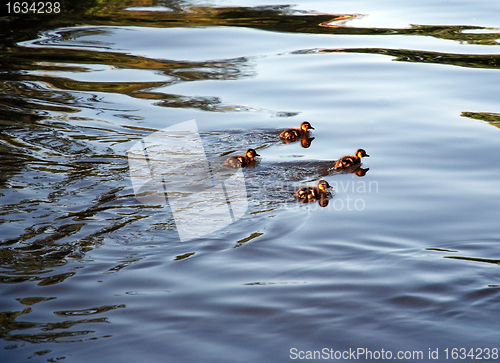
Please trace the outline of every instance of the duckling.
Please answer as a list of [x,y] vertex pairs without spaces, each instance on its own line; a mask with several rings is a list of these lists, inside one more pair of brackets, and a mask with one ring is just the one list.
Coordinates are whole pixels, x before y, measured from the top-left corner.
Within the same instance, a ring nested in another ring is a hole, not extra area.
[[261,156],[253,149],[248,149],[245,154],[246,155],[237,155],[231,156],[225,161],[225,165],[228,166],[235,168],[248,166],[252,164],[253,163],[256,156]]
[[298,139],[306,136],[309,129],[313,130],[314,129],[309,122],[306,121],[301,123],[300,128],[293,128],[287,129],[280,133],[279,137],[284,140],[289,141],[294,140],[298,140]]
[[337,160],[334,166],[334,169],[343,169],[348,168],[355,165],[359,165],[361,162],[361,158],[364,157],[369,157],[369,156],[364,149],[358,149],[355,153],[354,155],[350,155],[344,156]]
[[306,202],[306,201],[310,202],[318,200],[323,200],[327,198],[328,194],[327,190],[332,188],[326,180],[320,180],[316,186],[309,186],[303,187],[297,190],[294,194],[295,197],[300,200]]

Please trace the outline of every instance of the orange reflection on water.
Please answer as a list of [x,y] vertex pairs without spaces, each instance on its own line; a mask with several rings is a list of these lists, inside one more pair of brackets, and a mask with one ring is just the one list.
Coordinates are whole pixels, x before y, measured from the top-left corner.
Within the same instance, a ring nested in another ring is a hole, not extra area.
[[333,22],[338,22],[351,19],[356,17],[356,15],[338,15],[337,17],[333,19],[326,22],[323,22],[319,24],[318,25],[322,27],[337,28],[343,25],[332,25]]

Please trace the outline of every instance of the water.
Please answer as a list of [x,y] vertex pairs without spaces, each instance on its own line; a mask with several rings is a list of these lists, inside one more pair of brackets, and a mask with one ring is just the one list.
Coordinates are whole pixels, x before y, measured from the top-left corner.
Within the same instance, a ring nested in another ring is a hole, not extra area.
[[[496,359],[500,294],[498,207],[500,173],[499,86],[500,50],[499,5],[489,1],[462,2],[438,1],[396,3],[392,1],[301,2],[288,6],[261,1],[204,3],[129,1],[124,11],[111,2],[106,7],[92,2],[62,6],[64,17],[2,18],[0,132],[1,329],[2,361],[132,362],[281,362],[307,360],[318,350],[324,359],[334,357],[334,352],[359,351],[359,361],[390,359],[422,361],[449,359],[453,348],[475,349],[462,360]],[[126,152],[141,139],[161,129],[195,118],[212,167],[226,156],[253,147],[262,156],[255,166],[244,171],[249,209],[237,222],[203,237],[181,243],[170,207],[156,203],[141,203],[134,195]],[[291,195],[298,187],[314,184],[323,177],[336,189],[327,206],[296,203]],[[307,119],[315,128],[310,146],[281,143],[276,135],[285,127],[295,127]],[[331,168],[333,161],[362,147],[371,155],[363,160],[363,173],[334,173]]]

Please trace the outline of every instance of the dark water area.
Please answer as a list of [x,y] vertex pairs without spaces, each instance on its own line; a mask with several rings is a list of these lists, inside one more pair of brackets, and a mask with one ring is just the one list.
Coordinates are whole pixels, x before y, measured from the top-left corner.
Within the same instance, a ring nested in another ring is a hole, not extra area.
[[[318,1],[289,4],[268,2],[113,0],[62,2],[58,14],[7,14],[5,3],[0,18],[0,357],[2,362],[275,362],[336,360],[381,361],[499,360],[500,267],[500,141],[500,4],[493,1]],[[223,165],[225,159],[253,147],[261,156],[242,172],[244,197],[234,204],[230,188],[212,189],[178,210],[174,200],[188,200],[199,193],[188,151],[179,152],[183,139],[177,133],[158,149],[142,147],[167,128],[195,119],[199,138],[185,138],[203,151],[215,187],[241,175]],[[326,203],[300,203],[293,198],[295,189],[326,179],[334,191]],[[168,144],[179,160],[167,166],[188,180],[180,193],[168,193],[175,181],[162,169],[160,179],[149,178],[149,167],[159,169]],[[305,119],[314,126],[307,139],[284,144],[277,135],[285,128],[299,126]],[[361,148],[368,152],[360,168],[342,172],[333,169],[336,160]],[[222,206],[233,205],[226,225],[215,206],[224,194]],[[156,184],[155,198],[138,194]],[[198,236],[184,240],[183,229]]]

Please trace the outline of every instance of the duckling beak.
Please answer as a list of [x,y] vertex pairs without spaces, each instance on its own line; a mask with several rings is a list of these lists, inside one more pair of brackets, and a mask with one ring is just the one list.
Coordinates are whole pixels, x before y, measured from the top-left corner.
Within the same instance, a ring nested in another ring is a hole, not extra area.
[[309,126],[308,129],[310,129],[314,130],[315,128],[311,126]]
[[370,157],[370,155],[366,154],[365,157]]

